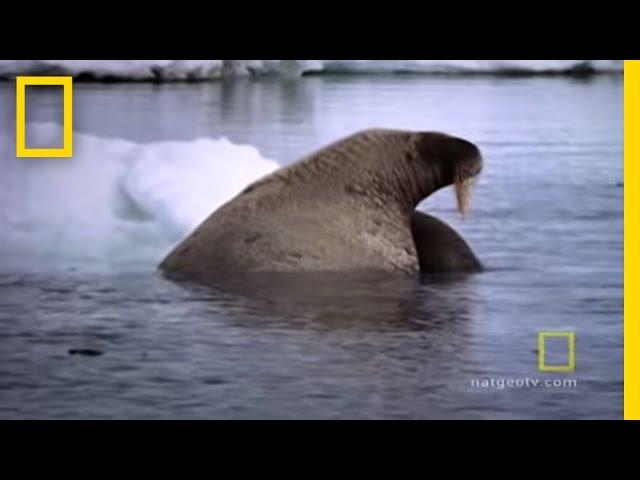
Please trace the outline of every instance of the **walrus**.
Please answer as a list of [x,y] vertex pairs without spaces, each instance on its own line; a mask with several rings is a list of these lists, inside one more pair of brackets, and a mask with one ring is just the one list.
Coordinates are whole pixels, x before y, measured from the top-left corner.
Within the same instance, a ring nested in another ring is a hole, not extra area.
[[430,215],[415,210],[411,217],[411,229],[416,247],[420,271],[424,273],[478,272],[483,271],[483,266],[465,240],[452,228],[444,222]]
[[421,271],[442,271],[461,269],[477,270],[481,266],[466,243],[455,231],[439,220],[414,211],[419,202],[434,192],[454,184],[459,211],[465,217],[469,206],[469,187],[482,168],[482,156],[477,146],[467,140],[439,132],[423,132],[382,129],[368,129],[341,139],[298,161],[252,183],[235,197],[215,211],[185,239],[160,263],[159,268],[169,275],[206,282],[248,274],[301,272],[388,273],[413,276]]

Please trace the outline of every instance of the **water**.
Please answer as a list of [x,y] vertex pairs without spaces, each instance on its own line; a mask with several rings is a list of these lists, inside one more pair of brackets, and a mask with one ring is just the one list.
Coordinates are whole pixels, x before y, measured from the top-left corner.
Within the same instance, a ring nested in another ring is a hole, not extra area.
[[[623,237],[622,76],[606,76],[582,80],[559,78],[464,78],[397,76],[336,77],[240,80],[201,84],[77,84],[74,88],[76,136],[86,133],[114,142],[116,137],[138,143],[220,137],[257,147],[261,155],[286,164],[334,139],[365,127],[435,129],[466,137],[481,146],[486,165],[474,193],[470,220],[459,220],[451,189],[439,192],[418,207],[450,223],[466,238],[489,270],[479,275],[424,278],[419,282],[379,278],[366,281],[309,279],[292,285],[276,281],[208,288],[171,282],[154,273],[154,266],[180,237],[156,225],[155,219],[130,215],[117,223],[110,218],[115,207],[97,189],[116,155],[107,149],[92,154],[97,163],[80,168],[76,157],[64,164],[14,159],[10,144],[0,160],[11,196],[0,196],[4,242],[0,243],[0,418],[622,418]],[[537,371],[537,333],[551,329],[576,333],[576,373],[541,373]],[[576,379],[574,388],[473,388],[473,380],[528,379]],[[27,118],[38,121],[60,121],[60,101],[45,92],[29,94]],[[12,141],[15,114],[13,84],[0,84],[0,130]],[[78,183],[53,195],[43,183],[45,169],[65,169],[65,175],[81,172]],[[68,355],[73,348],[91,348],[103,354],[95,356]],[[222,175],[210,181],[212,192],[232,181]]]

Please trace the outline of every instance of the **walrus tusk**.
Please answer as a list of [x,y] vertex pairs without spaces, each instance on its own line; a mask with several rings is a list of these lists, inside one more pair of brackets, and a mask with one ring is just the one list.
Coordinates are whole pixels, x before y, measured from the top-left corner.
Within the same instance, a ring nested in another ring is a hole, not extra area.
[[455,188],[455,193],[457,202],[457,206],[462,218],[465,219],[467,218],[470,208],[471,200],[471,189],[475,183],[475,177],[469,177],[464,179],[458,179],[454,182]]

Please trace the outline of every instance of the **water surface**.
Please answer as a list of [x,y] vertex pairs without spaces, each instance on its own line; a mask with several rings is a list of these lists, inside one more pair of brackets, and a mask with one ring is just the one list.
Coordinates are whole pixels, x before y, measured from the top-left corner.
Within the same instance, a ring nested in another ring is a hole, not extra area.
[[[140,143],[222,137],[258,148],[262,155],[286,164],[332,140],[362,128],[379,127],[442,130],[477,142],[485,156],[485,167],[475,191],[470,220],[459,220],[451,189],[443,190],[419,205],[461,231],[488,269],[479,275],[425,278],[415,282],[391,279],[251,285],[214,289],[171,282],[154,273],[155,265],[178,239],[145,226],[154,221],[127,216],[131,228],[116,231],[103,218],[116,207],[101,201],[91,188],[103,172],[87,170],[85,197],[72,199],[74,207],[89,213],[96,238],[84,246],[58,240],[57,233],[89,228],[63,216],[65,207],[39,194],[42,168],[52,168],[37,160],[26,167],[8,153],[0,159],[5,175],[24,196],[4,197],[0,251],[0,418],[622,418],[622,177],[622,76],[606,76],[583,80],[560,78],[464,78],[397,76],[335,77],[241,80],[195,84],[76,84],[74,90],[76,132]],[[576,371],[572,374],[538,373],[536,346],[538,331],[563,330],[576,332]],[[472,380],[526,378],[578,380],[574,388],[476,388]],[[61,102],[45,92],[30,94],[27,104],[30,121],[59,121]],[[14,86],[5,82],[0,85],[0,132],[13,139]],[[91,348],[103,354],[95,356],[68,355],[72,348]],[[108,166],[114,160],[106,150],[96,158]],[[226,178],[214,178],[212,190]],[[99,238],[105,248],[92,248]]]

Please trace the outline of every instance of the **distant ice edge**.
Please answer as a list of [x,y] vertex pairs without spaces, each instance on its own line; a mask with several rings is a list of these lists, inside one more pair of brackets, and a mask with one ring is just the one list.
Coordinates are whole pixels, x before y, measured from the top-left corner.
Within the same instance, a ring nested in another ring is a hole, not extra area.
[[10,79],[18,75],[71,75],[79,79],[101,81],[111,80],[130,81],[199,81],[217,79],[226,76],[253,76],[273,74],[290,77],[296,77],[309,73],[340,73],[345,74],[372,73],[463,74],[578,74],[623,72],[623,60],[0,60],[0,79]]

